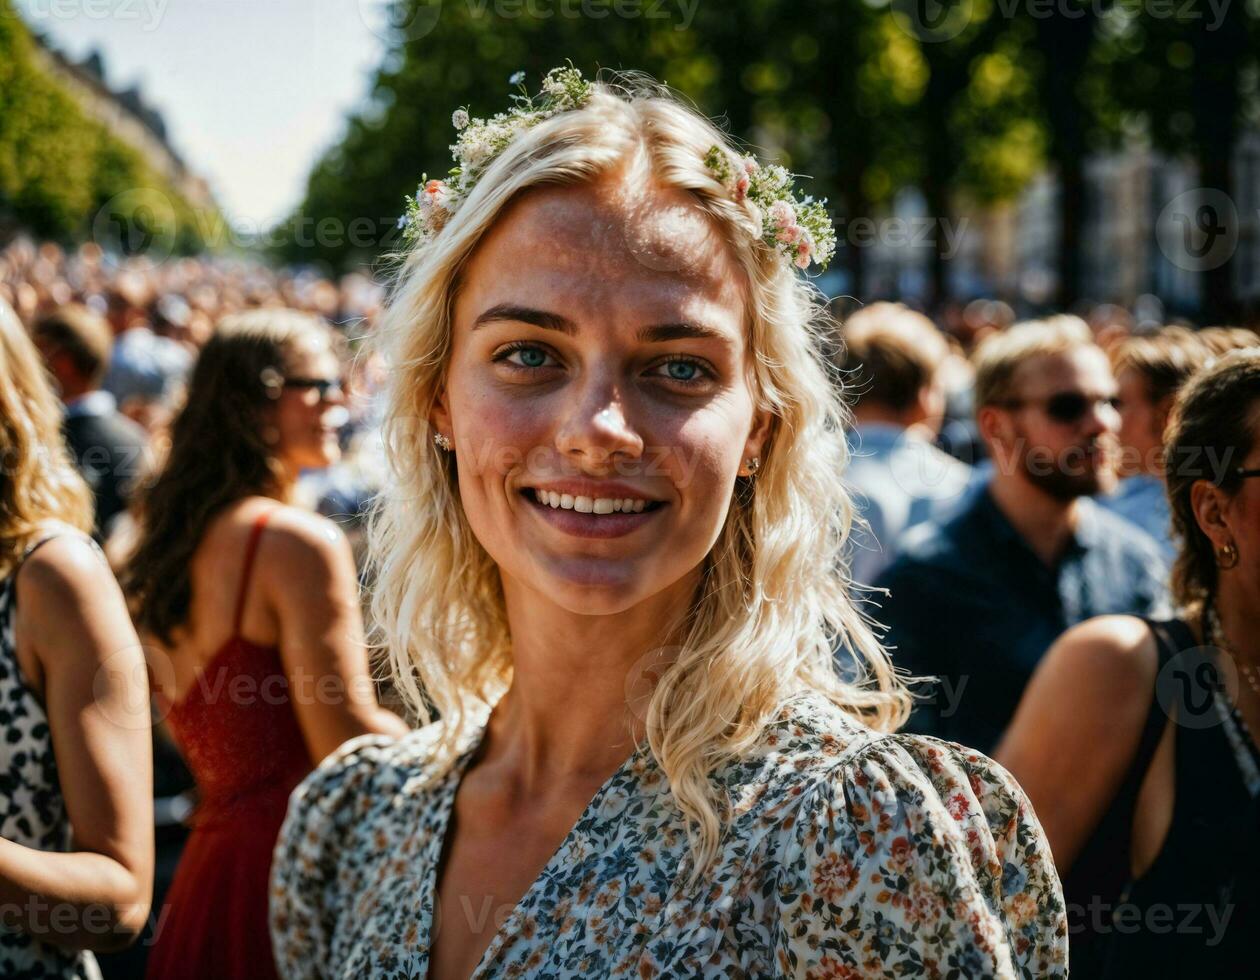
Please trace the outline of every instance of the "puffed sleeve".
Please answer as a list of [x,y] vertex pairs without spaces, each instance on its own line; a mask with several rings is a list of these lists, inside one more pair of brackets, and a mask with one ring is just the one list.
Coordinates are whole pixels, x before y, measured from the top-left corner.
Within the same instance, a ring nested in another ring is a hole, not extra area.
[[324,977],[330,961],[330,944],[338,918],[338,901],[354,892],[338,879],[337,857],[347,845],[360,803],[370,802],[368,790],[380,756],[395,740],[384,735],[367,734],[350,739],[332,753],[294,789],[272,858],[269,904],[270,928],[274,955],[279,975],[287,979]]
[[946,978],[1046,978],[1067,976],[1067,928],[1061,888],[1046,838],[1022,790],[1008,773],[986,757],[951,743],[905,735],[881,738],[837,766],[832,775],[808,793],[783,847],[777,885],[779,909],[776,957],[781,975],[794,978],[939,976]]

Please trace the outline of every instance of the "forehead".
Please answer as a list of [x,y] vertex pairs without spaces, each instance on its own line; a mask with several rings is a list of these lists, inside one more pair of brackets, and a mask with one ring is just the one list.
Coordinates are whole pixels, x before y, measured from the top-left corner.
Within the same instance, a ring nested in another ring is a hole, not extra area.
[[1013,381],[1018,392],[1025,397],[1035,397],[1040,394],[1050,394],[1060,391],[1109,392],[1115,389],[1115,380],[1105,353],[1098,347],[1087,346],[1056,354],[1040,354],[1030,358],[1016,370]]
[[338,361],[328,338],[315,334],[302,338],[293,344],[287,355],[286,360],[292,370],[304,370],[308,368],[323,368],[328,366],[337,367]]
[[526,192],[503,212],[477,248],[464,271],[456,307],[457,320],[498,302],[526,303],[574,319],[605,323],[677,320],[691,316],[739,331],[744,314],[745,276],[715,222],[686,192],[635,183],[632,179],[616,176],[588,184],[539,188]]

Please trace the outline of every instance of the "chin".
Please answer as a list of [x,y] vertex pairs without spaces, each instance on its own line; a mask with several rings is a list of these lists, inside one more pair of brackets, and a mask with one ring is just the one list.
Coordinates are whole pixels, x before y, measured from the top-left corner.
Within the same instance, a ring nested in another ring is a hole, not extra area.
[[621,562],[595,559],[563,559],[548,563],[550,568],[541,581],[535,580],[536,586],[554,602],[569,611],[589,615],[613,615],[634,607],[648,594],[640,585],[637,576]]

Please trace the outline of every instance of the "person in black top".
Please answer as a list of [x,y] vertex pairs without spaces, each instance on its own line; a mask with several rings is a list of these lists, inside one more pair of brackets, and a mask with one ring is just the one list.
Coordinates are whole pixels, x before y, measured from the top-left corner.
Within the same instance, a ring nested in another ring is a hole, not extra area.
[[95,538],[100,541],[107,537],[112,520],[125,509],[129,494],[145,465],[149,439],[144,429],[118,411],[113,396],[99,387],[109,365],[112,337],[108,323],[87,307],[69,303],[42,317],[34,326],[32,335],[55,381],[65,407],[63,434],[77,467],[92,489],[95,497]]
[[1073,978],[1255,976],[1254,938],[1260,926],[1260,756],[1254,733],[1260,732],[1260,348],[1228,354],[1193,377],[1178,399],[1164,443],[1166,483],[1179,550],[1171,581],[1179,616],[1163,622],[1116,616],[1095,618],[1067,632],[1046,655],[996,755],[1025,788],[1050,839],[1068,903]]

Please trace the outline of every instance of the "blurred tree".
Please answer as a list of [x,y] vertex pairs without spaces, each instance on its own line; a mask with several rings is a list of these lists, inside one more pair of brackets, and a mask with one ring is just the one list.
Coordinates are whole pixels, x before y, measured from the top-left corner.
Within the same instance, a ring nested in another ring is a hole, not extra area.
[[[1232,205],[1237,200],[1233,160],[1243,126],[1249,119],[1254,124],[1260,97],[1256,84],[1260,73],[1260,25],[1254,8],[1243,3],[1201,4],[1182,3],[1158,10],[1122,5],[1112,13],[1110,28],[1112,80],[1119,111],[1135,115],[1156,146],[1172,156],[1187,154],[1195,161],[1200,187],[1223,195],[1215,200]],[[1239,315],[1234,249],[1222,250],[1222,260],[1202,270],[1201,314],[1206,320],[1225,322]],[[1210,234],[1237,234],[1237,214],[1217,214],[1217,204],[1209,202],[1200,216]]]
[[[103,228],[143,226],[152,199],[160,200],[170,215],[163,220],[164,232],[175,236],[174,246],[182,251],[196,250],[202,243],[190,206],[170,184],[153,172],[141,155],[95,120],[87,116],[64,86],[40,66],[33,51],[34,41],[9,0],[0,0],[0,216],[7,216],[6,224],[61,241],[83,240],[100,230],[93,225],[108,203],[111,221],[101,223]],[[118,240],[100,243],[117,247]]]

